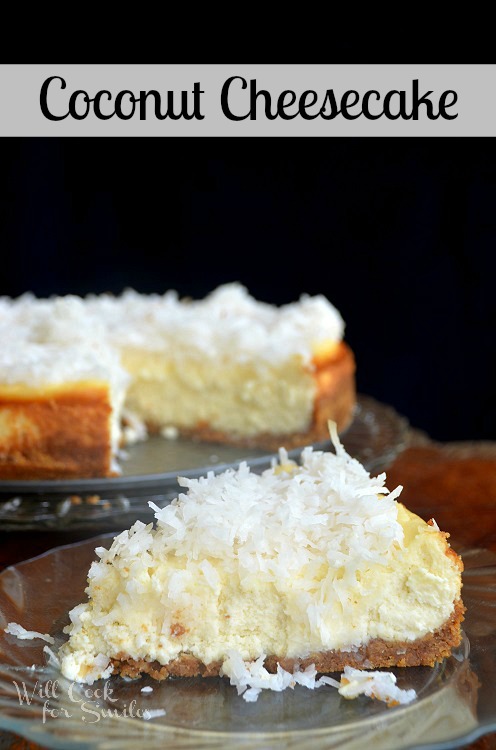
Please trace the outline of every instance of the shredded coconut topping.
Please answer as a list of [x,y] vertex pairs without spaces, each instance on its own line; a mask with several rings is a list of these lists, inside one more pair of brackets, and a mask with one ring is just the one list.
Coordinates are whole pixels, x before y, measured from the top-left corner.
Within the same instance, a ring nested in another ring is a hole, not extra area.
[[[253,473],[245,462],[216,476],[212,471],[200,479],[178,478],[179,484],[188,489],[163,509],[149,501],[157,520],[156,529],[137,520],[132,527],[116,536],[110,549],[97,548],[101,561],[93,564],[88,577],[96,581],[105,576],[108,562],[120,570],[129,568],[138,582],[142,573],[147,577],[166,555],[183,559],[179,567],[170,575],[167,595],[170,603],[184,604],[185,590],[198,565],[206,585],[215,590],[220,584],[218,571],[210,561],[222,559],[222,575],[237,577],[242,586],[253,577],[270,583],[279,591],[299,591],[302,606],[307,607],[310,626],[317,632],[322,628],[328,606],[345,600],[351,584],[355,586],[358,573],[372,564],[387,565],[395,552],[403,546],[403,529],[398,520],[395,500],[402,488],[390,493],[384,486],[385,474],[372,479],[363,466],[346,453],[333,426],[332,438],[337,454],[307,448],[302,452],[301,465],[289,460],[285,449],[280,450],[278,463],[260,475]],[[327,563],[325,575],[321,573],[322,563]]]
[[[345,567],[345,577],[352,576],[362,567],[371,563],[385,564],[393,541],[402,544],[403,530],[396,517],[397,509],[394,499],[400,494],[401,486],[391,494],[384,486],[385,474],[372,479],[363,466],[348,455],[340,443],[334,428],[333,437],[336,454],[305,448],[301,457],[301,465],[289,460],[284,448],[279,451],[279,464],[258,475],[253,473],[245,462],[216,476],[212,471],[200,479],[178,478],[178,483],[189,491],[162,509],[150,502],[157,520],[157,532],[153,543],[195,561],[207,557],[220,558],[227,564],[235,564],[246,575],[261,573],[278,584],[312,563],[324,550],[328,562],[336,568]],[[117,544],[118,552],[123,555],[142,546],[136,537],[151,533],[134,525],[130,537],[124,532]]]
[[0,353],[0,374],[2,383],[11,384],[21,383],[35,387],[46,384],[58,385],[67,382],[94,380],[110,381],[118,388],[124,388],[130,379],[121,367],[116,353],[101,346],[70,342],[64,345],[52,342],[44,343],[17,340],[12,342],[2,342]]
[[[98,356],[105,347],[119,351],[124,347],[135,346],[162,351],[167,350],[171,358],[195,357],[244,362],[256,359],[261,363],[285,361],[289,357],[298,355],[309,364],[315,352],[322,344],[339,342],[343,338],[344,324],[338,311],[322,296],[309,297],[305,295],[297,302],[278,307],[257,301],[238,283],[223,285],[200,301],[180,300],[175,292],[169,291],[162,295],[145,295],[129,290],[117,297],[110,295],[89,296],[84,299],[71,295],[40,300],[28,293],[14,300],[0,297],[0,337],[3,349],[12,350],[0,360],[0,371],[4,382],[24,382],[35,375],[39,383],[38,369],[49,375],[40,350],[47,346],[52,348],[47,358],[52,361],[59,351],[65,379],[75,379],[71,372],[94,364],[86,353],[84,358],[68,356],[67,346],[98,350]],[[72,368],[63,362],[75,362]],[[22,358],[18,355],[22,345]],[[54,382],[49,376],[47,382]]]

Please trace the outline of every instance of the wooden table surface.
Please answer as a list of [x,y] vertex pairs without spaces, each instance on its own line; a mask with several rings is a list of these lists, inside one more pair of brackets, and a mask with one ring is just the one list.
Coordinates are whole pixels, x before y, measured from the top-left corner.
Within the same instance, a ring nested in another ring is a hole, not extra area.
[[[473,547],[487,548],[496,553],[496,443],[453,443],[441,445],[422,439],[414,439],[410,447],[406,448],[387,470],[387,486],[391,489],[401,483],[404,487],[401,499],[407,507],[426,519],[434,517],[441,529],[451,532],[450,541],[454,549]],[[57,545],[64,544],[89,536],[79,533],[24,533],[0,534],[0,568],[38,554]],[[34,750],[39,747],[11,734],[0,733],[0,750]],[[468,747],[472,750],[496,750],[496,733],[482,738]]]

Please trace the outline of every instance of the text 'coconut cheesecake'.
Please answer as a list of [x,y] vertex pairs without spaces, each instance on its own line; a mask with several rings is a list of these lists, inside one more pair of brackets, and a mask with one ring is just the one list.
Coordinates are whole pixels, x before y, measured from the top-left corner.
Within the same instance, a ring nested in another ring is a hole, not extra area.
[[114,472],[113,456],[130,431],[120,432],[122,419],[155,431],[173,431],[202,440],[227,442],[276,450],[280,445],[295,446],[326,439],[327,419],[335,420],[341,432],[351,421],[356,398],[354,356],[343,340],[344,323],[338,311],[322,296],[303,296],[298,302],[278,307],[254,300],[240,284],[227,284],[200,301],[180,300],[173,291],[160,295],[143,295],[129,291],[117,297],[109,295],[39,299],[27,294],[15,300],[0,298],[0,478],[30,478],[108,476]]
[[265,668],[275,672],[278,664],[290,671],[314,664],[318,672],[334,672],[348,666],[360,668],[430,665],[442,660],[460,643],[464,608],[461,598],[461,559],[449,546],[446,535],[432,521],[427,523],[396,501],[402,487],[388,493],[384,474],[372,479],[362,465],[347,455],[334,430],[332,436],[337,454],[304,448],[300,464],[287,460],[287,453],[281,449],[279,462],[259,476],[245,464],[216,476],[212,473],[200,479],[178,479],[187,492],[162,509],[155,506],[156,526],[139,522],[115,537],[109,550],[99,548],[88,575],[87,600],[70,611],[69,640],[61,649],[62,673],[70,680],[87,682],[116,673],[133,677],[145,672],[156,678],[220,674],[232,651],[248,662],[264,657]]

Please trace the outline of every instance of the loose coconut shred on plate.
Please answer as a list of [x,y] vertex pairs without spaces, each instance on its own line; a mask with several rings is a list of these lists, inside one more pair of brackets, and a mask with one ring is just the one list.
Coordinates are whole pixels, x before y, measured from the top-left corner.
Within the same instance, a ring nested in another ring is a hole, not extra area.
[[41,639],[51,644],[54,644],[54,638],[48,634],[43,634],[37,631],[33,631],[27,630],[23,627],[16,623],[12,622],[7,625],[8,626],[4,629],[7,634],[15,635],[14,636],[21,640],[26,640]]
[[340,695],[349,700],[363,695],[386,702],[390,706],[411,703],[417,696],[415,689],[406,690],[396,687],[396,676],[390,672],[360,670],[345,666],[340,682],[326,675],[316,679],[317,671],[312,664],[303,671],[295,670],[292,674],[278,665],[276,674],[269,673],[263,666],[266,655],[261,655],[256,661],[244,662],[239,652],[231,650],[223,664],[221,674],[229,678],[231,684],[237,688],[238,695],[242,695],[246,702],[255,702],[263,689],[281,691],[299,684],[312,690],[327,685],[337,688]]
[[[239,652],[230,650],[221,670],[221,675],[228,677],[231,685],[236,687],[238,695],[243,695],[245,702],[256,702],[260,693],[264,689],[279,691],[289,688],[293,689],[298,684],[312,690],[327,685],[337,688],[339,693],[347,699],[355,698],[362,694],[385,702],[390,706],[409,703],[417,697],[415,690],[404,690],[397,687],[395,675],[389,672],[363,671],[346,666],[340,682],[325,675],[316,680],[317,672],[313,664],[309,666],[303,671],[295,670],[292,674],[278,665],[276,674],[269,673],[264,666],[266,655],[262,654],[256,661],[244,662]],[[9,623],[5,632],[23,640],[41,639],[53,644],[54,640],[50,635],[27,630],[17,623]],[[48,655],[49,661],[55,668],[60,668],[60,661],[50,648],[45,645],[44,650]],[[148,711],[147,719],[165,715],[165,711]],[[154,691],[152,687],[146,686],[141,689],[142,694]]]

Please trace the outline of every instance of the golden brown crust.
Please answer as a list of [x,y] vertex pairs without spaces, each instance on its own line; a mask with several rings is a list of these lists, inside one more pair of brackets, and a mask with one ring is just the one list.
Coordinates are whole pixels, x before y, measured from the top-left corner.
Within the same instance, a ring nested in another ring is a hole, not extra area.
[[13,480],[28,479],[87,478],[111,475],[111,444],[109,418],[111,409],[107,387],[89,387],[53,392],[48,397],[34,396],[28,398],[0,397],[0,478]]
[[[317,393],[315,400],[311,425],[305,432],[286,434],[262,433],[248,437],[228,433],[212,428],[209,424],[200,423],[192,428],[178,428],[181,435],[202,441],[226,444],[234,444],[251,448],[260,448],[276,452],[281,446],[292,448],[329,439],[328,420],[334,420],[337,424],[338,432],[343,432],[351,423],[356,402],[355,369],[356,371],[355,359],[352,351],[346,343],[340,342],[327,358],[321,357],[315,361],[312,373],[316,381]],[[148,424],[150,431],[158,431],[160,426]]]
[[[447,622],[438,630],[412,642],[408,641],[387,642],[381,639],[374,639],[355,651],[329,651],[310,654],[304,658],[298,659],[274,655],[268,656],[265,661],[265,667],[270,672],[276,672],[278,663],[286,670],[292,672],[297,666],[302,670],[313,663],[319,673],[342,671],[347,666],[363,669],[374,669],[387,667],[433,666],[451,654],[452,649],[461,643],[461,623],[464,618],[465,608],[460,598],[455,604],[453,613]],[[150,662],[132,659],[123,654],[117,654],[112,661],[114,673],[135,678],[143,674],[148,674],[157,681],[173,677],[210,677],[218,675],[223,662],[217,661],[206,665],[191,654],[183,653],[176,659],[162,666],[158,661]]]

